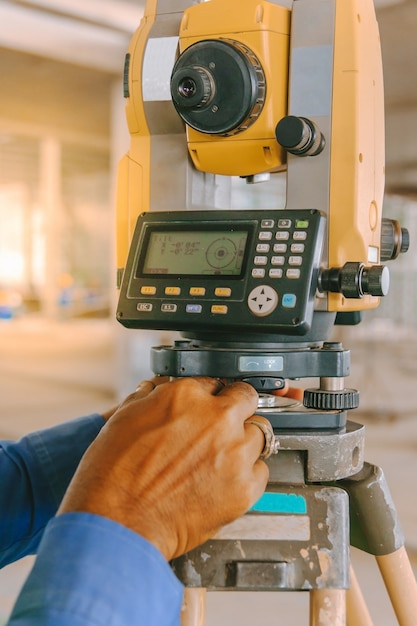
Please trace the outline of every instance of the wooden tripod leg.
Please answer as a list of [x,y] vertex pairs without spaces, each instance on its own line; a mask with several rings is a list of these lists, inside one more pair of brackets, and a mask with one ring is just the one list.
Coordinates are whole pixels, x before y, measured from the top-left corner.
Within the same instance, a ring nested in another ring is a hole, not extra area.
[[351,565],[350,570],[350,587],[347,593],[347,626],[373,626],[373,622],[370,615],[357,579],[354,571]]
[[184,591],[184,597],[181,612],[181,626],[205,626],[206,593],[206,588],[196,588],[186,587]]
[[319,589],[310,591],[310,626],[346,626],[346,591],[339,589]]
[[400,626],[415,626],[417,618],[417,583],[404,546],[389,555],[375,556],[395,613],[399,622]]

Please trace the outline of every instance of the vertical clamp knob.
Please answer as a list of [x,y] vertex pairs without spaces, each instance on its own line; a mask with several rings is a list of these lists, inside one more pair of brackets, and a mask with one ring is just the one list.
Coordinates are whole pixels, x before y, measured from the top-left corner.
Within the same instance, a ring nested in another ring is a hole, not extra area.
[[298,156],[316,156],[324,149],[325,143],[324,137],[314,122],[306,118],[294,116],[289,116],[282,118],[276,127],[275,133],[278,143],[286,150],[292,154]]

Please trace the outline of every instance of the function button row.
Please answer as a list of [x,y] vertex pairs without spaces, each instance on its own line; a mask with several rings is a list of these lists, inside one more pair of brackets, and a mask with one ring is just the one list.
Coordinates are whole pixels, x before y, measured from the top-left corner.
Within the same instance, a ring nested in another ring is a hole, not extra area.
[[[187,303],[186,306],[186,313],[191,314],[201,314],[203,311],[203,307],[201,304],[191,303]],[[212,314],[219,315],[224,315],[228,313],[228,306],[224,305],[211,305],[210,310]],[[176,313],[178,309],[178,305],[175,303],[163,303],[161,306],[161,313]],[[144,312],[149,313],[153,311],[154,305],[153,303],[138,303],[136,308],[140,312]]]
[[[286,278],[291,279],[299,279],[301,275],[301,270],[297,268],[288,268],[285,273]],[[253,268],[251,274],[253,278],[258,279],[263,279],[266,275],[266,270],[263,268]],[[279,268],[273,268],[269,270],[268,274],[270,278],[282,278],[284,274],[283,269]]]
[[[304,253],[305,249],[305,244],[301,243],[293,243],[290,247],[290,252],[294,254],[300,254]],[[273,245],[273,253],[286,253],[288,250],[288,243],[277,243]],[[256,252],[261,253],[266,253],[270,252],[270,244],[261,243],[256,246]]]
[[[302,242],[307,240],[307,231],[303,230],[296,231],[292,232],[288,230],[279,230],[275,232],[275,240],[281,242],[288,242],[292,236],[293,241],[298,242]],[[260,231],[258,235],[258,240],[263,243],[258,243],[257,247],[257,251],[262,252],[267,251],[267,246],[270,245],[263,242],[267,242],[272,241],[274,235],[273,231]]]
[[[216,287],[213,294],[217,297],[231,297],[232,293],[232,289],[227,287]],[[177,296],[181,295],[181,288],[176,286],[169,286],[164,288],[164,294],[167,296]],[[191,287],[188,292],[190,296],[203,297],[206,295],[206,288],[202,287]],[[156,295],[157,291],[156,286],[150,285],[145,285],[140,288],[141,295]]]
[[[286,261],[286,257],[281,255],[276,256],[272,256],[270,260],[272,265],[277,266],[281,266],[285,265]],[[293,255],[288,258],[288,264],[294,266],[301,266],[303,262],[303,258],[304,257],[300,256]],[[264,256],[255,256],[254,261],[254,266],[264,266],[268,264],[268,257]]]
[[[287,218],[282,218],[277,221],[278,228],[290,228],[292,225],[292,220]],[[261,228],[273,228],[275,225],[275,220],[273,219],[264,219],[262,220],[261,221]]]
[[[293,224],[293,220],[289,218],[280,218],[277,223],[278,228],[283,229],[287,229],[291,228]],[[275,225],[275,219],[261,219],[261,228],[272,229]],[[309,226],[309,220],[302,220],[296,219],[294,224],[295,228],[300,229],[307,229]]]

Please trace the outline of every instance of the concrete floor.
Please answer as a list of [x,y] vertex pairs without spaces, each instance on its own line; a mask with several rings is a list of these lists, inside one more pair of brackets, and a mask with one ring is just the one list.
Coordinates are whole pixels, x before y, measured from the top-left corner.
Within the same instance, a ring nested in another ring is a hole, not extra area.
[[[111,406],[116,400],[115,387],[121,388],[117,352],[115,323],[106,321],[65,321],[48,324],[36,318],[0,323],[0,438],[16,438],[27,432]],[[372,331],[350,329],[343,336],[344,345],[352,350],[352,373],[348,385],[361,389],[361,407],[352,418],[366,425],[366,460],[383,467],[405,532],[407,547],[414,569],[417,573],[417,494],[415,482],[417,474],[417,362],[416,358],[417,338],[409,333],[388,332],[386,327],[373,327]],[[206,626],[250,626],[264,622],[275,626],[288,625],[289,621],[298,626],[308,623],[308,593],[209,593],[208,598]],[[393,626],[397,623],[385,594],[373,557],[352,549],[352,560],[376,626]],[[0,574],[0,625],[4,622],[32,561],[30,557],[4,569]],[[147,345],[136,356],[135,376],[147,377]]]

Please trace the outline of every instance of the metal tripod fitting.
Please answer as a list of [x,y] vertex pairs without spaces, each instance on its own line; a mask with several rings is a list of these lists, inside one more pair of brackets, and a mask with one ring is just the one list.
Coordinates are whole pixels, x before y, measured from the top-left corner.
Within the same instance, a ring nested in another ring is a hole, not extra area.
[[390,554],[396,551],[404,545],[404,537],[399,520],[385,476],[381,468],[365,462],[362,469],[356,474],[337,483],[348,492],[350,499],[351,544],[356,547],[375,556],[380,556]]

